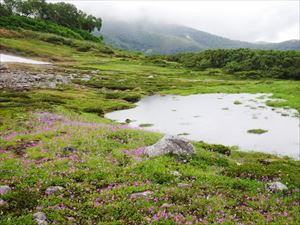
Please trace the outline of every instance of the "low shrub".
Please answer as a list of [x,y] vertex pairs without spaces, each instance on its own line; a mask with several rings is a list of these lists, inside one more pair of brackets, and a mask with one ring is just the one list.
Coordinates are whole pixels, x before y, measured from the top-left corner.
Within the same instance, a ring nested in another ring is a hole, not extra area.
[[202,142],[200,142],[200,147],[204,149],[209,151],[216,152],[229,156],[231,154],[231,150],[230,147],[219,144],[209,144]]

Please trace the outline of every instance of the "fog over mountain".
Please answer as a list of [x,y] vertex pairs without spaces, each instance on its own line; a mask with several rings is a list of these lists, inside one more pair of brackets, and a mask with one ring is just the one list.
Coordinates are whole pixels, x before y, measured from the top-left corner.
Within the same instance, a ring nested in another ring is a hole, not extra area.
[[281,1],[261,0],[247,1],[243,0],[235,1],[187,1],[173,1],[169,0],[161,1],[130,1],[126,0],[96,1],[80,1],[66,1],[75,5],[86,12],[103,18],[104,24],[114,20],[126,22],[133,22],[148,21],[152,23],[176,24],[182,26],[192,28],[235,40],[240,40],[250,42],[280,42],[295,39],[299,39],[299,1],[295,0]]
[[148,54],[153,54],[157,53],[166,54],[170,54],[180,52],[191,52],[217,48],[253,48],[266,49],[289,50],[300,50],[300,45],[299,40],[291,40],[278,43],[268,43],[264,42],[256,43],[244,42],[246,41],[233,40],[184,26],[159,23],[155,23],[147,21],[134,21],[128,22],[112,20],[104,20],[101,32],[96,32],[97,35],[102,35],[106,43],[108,43],[117,48],[128,50],[142,51]]

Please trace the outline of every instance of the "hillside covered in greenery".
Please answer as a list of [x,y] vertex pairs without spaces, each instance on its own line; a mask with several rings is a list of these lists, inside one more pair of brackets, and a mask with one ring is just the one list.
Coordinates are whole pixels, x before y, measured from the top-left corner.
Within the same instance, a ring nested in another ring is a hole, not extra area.
[[204,51],[210,49],[232,49],[245,48],[271,50],[300,50],[300,40],[292,40],[276,43],[253,43],[235,40],[219,36],[195,29],[179,25],[173,25],[161,23],[152,23],[146,20],[144,20],[133,22],[127,22],[115,20],[105,20],[101,31],[95,31],[94,34],[103,36],[106,43],[110,44],[116,48],[127,50],[141,51],[147,54],[173,54],[181,52],[193,52]]
[[[273,108],[293,108],[300,112],[300,80],[296,72],[299,68],[299,52],[263,51],[245,49],[233,50],[211,50],[198,53],[167,56],[147,56],[139,52],[131,52],[114,49],[100,41],[80,33],[89,31],[77,26],[72,27],[39,17],[35,19],[20,15],[7,15],[0,18],[0,41],[1,53],[7,53],[51,63],[44,65],[9,63],[1,64],[0,83],[0,225],[65,224],[237,224],[300,224],[299,214],[300,162],[291,158],[257,152],[242,152],[234,147],[210,144],[194,140],[195,154],[186,157],[170,154],[149,158],[144,153],[145,148],[158,142],[163,134],[130,127],[127,123],[117,123],[103,117],[107,112],[134,107],[136,102],[144,96],[155,94],[169,94],[186,95],[204,93],[272,93],[271,99],[265,103]],[[287,186],[287,190],[271,191],[266,186],[271,182],[281,182]],[[14,1],[4,1],[6,5],[0,5],[7,10],[7,4]],[[276,67],[285,73],[273,73]],[[259,74],[252,77],[249,71]]]

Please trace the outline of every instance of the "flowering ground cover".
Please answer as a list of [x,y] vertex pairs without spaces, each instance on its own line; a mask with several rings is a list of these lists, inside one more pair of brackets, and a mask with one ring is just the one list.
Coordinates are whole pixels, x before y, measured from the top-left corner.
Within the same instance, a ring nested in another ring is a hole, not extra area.
[[[210,223],[232,224],[296,224],[299,219],[299,190],[300,180],[297,174],[299,170],[299,162],[288,159],[282,159],[260,153],[243,153],[232,150],[231,156],[205,150],[202,143],[194,143],[198,152],[184,163],[175,156],[170,155],[147,159],[143,154],[144,147],[156,142],[162,135],[129,128],[125,125],[109,124],[81,116],[56,114],[45,112],[35,112],[29,114],[26,122],[15,124],[15,129],[1,133],[1,183],[12,187],[12,191],[0,197],[9,204],[2,209],[1,224],[34,224],[32,214],[37,211],[44,211],[52,224],[212,224]],[[271,194],[265,188],[266,183],[278,180],[287,184],[289,190]],[[47,187],[61,185],[64,189],[58,193],[51,194],[46,192]],[[131,194],[151,190],[150,196],[136,197]],[[256,159],[272,158],[273,162],[267,166]],[[178,187],[179,183],[189,184],[186,188]],[[177,170],[178,174],[172,172]]]

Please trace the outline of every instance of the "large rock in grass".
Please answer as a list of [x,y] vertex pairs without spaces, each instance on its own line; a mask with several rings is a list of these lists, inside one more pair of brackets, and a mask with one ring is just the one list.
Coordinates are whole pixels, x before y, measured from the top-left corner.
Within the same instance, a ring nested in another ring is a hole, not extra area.
[[280,191],[286,190],[288,189],[287,186],[280,182],[274,182],[266,184],[266,189],[271,192]]
[[188,140],[181,137],[176,136],[172,136],[166,135],[167,136],[163,137],[160,141],[153,145],[146,148],[144,153],[150,157],[153,157],[161,155],[169,154],[173,154],[183,156],[189,156],[195,153],[195,149],[194,147]]

